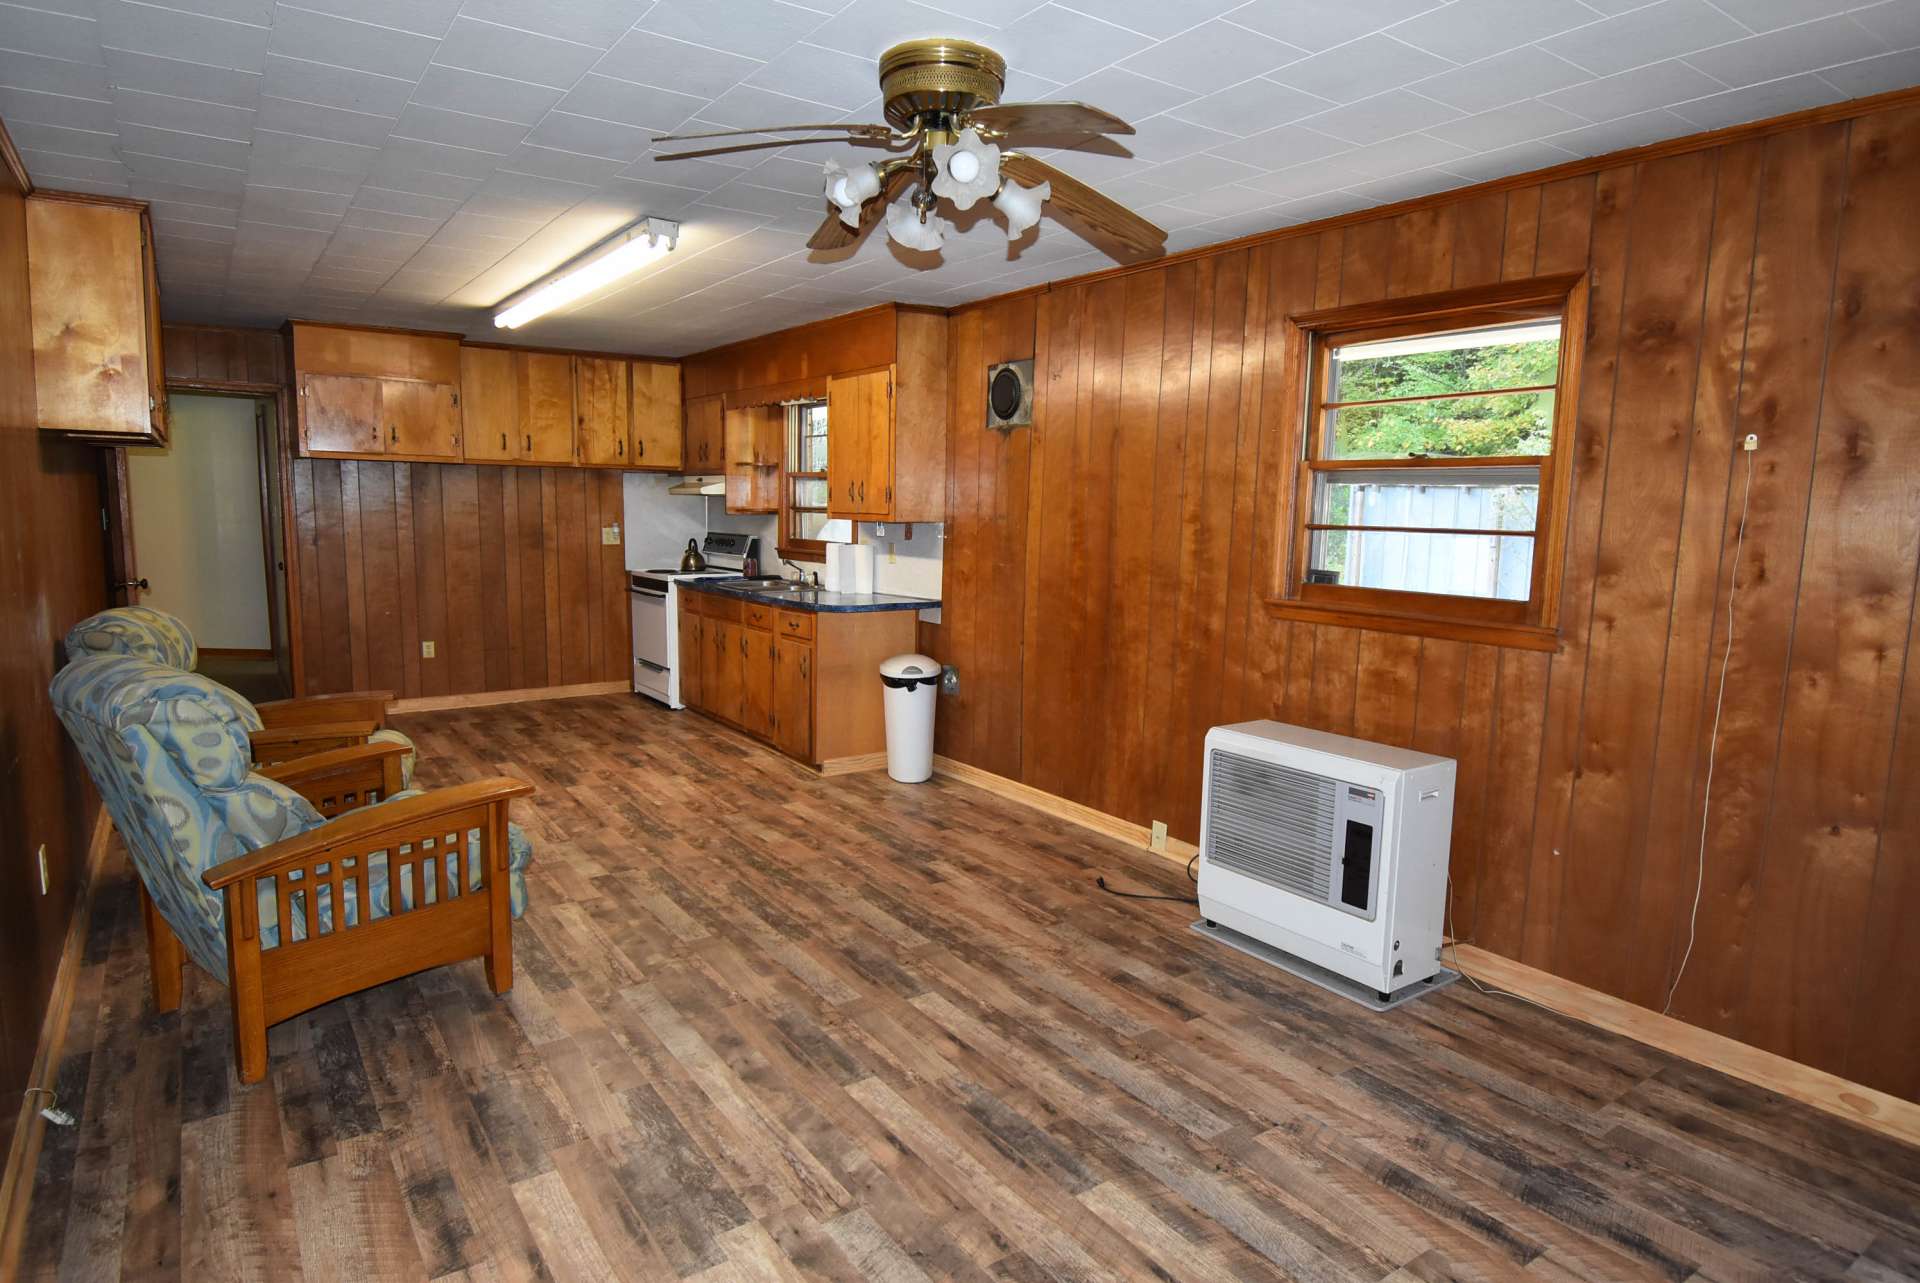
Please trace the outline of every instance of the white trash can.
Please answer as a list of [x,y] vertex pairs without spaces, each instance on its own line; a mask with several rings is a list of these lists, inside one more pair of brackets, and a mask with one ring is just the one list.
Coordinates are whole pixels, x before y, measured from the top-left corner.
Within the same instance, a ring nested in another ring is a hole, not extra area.
[[903,654],[886,659],[879,668],[884,688],[884,713],[887,748],[887,770],[891,778],[903,782],[923,782],[932,775],[933,736],[937,695],[942,670],[939,661],[922,654]]

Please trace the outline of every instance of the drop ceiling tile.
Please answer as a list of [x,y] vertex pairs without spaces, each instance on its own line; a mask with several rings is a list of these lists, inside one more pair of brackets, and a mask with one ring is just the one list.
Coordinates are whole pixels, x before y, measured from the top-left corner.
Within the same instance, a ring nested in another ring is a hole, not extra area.
[[1543,41],[1546,49],[1598,75],[1609,75],[1744,36],[1747,30],[1704,0],[1661,0],[1655,3]]
[[1122,63],[1123,68],[1200,93],[1274,70],[1308,56],[1306,49],[1215,19],[1162,42]]
[[1236,185],[1227,185],[1203,191],[1181,195],[1169,203],[1181,208],[1213,218],[1245,214],[1270,209],[1275,201],[1267,193]]
[[394,130],[394,136],[444,144],[504,156],[517,147],[530,131],[528,125],[425,106],[416,103],[405,110]]
[[1239,140],[1223,143],[1212,148],[1212,153],[1266,170],[1282,170],[1309,162],[1320,161],[1350,149],[1350,144],[1319,131],[1294,125],[1283,125]]
[[652,85],[710,101],[760,69],[761,61],[670,38],[637,29],[622,37],[605,55],[594,70],[631,82]]
[[1660,62],[1543,95],[1545,102],[1594,121],[1606,121],[1718,92],[1727,86],[1678,59]]
[[71,128],[110,131],[117,129],[111,102],[5,87],[0,87],[0,121],[29,121]]
[[1548,142],[1533,140],[1476,154],[1458,161],[1449,161],[1446,168],[1476,182],[1523,173],[1558,165],[1577,158],[1574,152]]
[[[198,242],[220,246],[231,245],[235,239],[235,231],[232,227],[200,223],[168,217],[155,212],[152,219],[156,239],[161,257],[172,257],[176,244]],[[225,254],[221,253],[218,258],[224,264]]]
[[1689,132],[1691,126],[1668,110],[1657,109],[1620,117],[1553,136],[1546,140],[1577,155],[1592,156],[1642,145]]
[[255,151],[270,156],[280,164],[316,167],[361,177],[369,171],[381,153],[382,146],[371,146],[264,129],[259,129],[254,136]]
[[395,122],[393,118],[343,110],[318,104],[298,102],[263,94],[255,114],[255,124],[258,129],[373,147],[381,146],[392,131]]
[[1116,67],[1107,67],[1061,88],[1055,96],[1063,100],[1084,102],[1100,108],[1132,123],[1198,100],[1198,95],[1193,92]]
[[[854,111],[873,99],[878,85],[878,60],[810,44],[797,44],[776,56],[749,77],[748,84],[797,98],[825,104],[843,112]],[[878,123],[883,118],[876,113],[866,118]]]
[[1445,166],[1471,155],[1467,149],[1423,134],[1415,133],[1347,151],[1335,158],[1335,163],[1369,180],[1375,180],[1413,171]]
[[243,143],[252,136],[255,114],[253,110],[174,96],[116,88],[114,94],[116,118],[126,125],[181,131]]
[[1587,71],[1530,44],[1417,82],[1413,87],[1417,93],[1466,112],[1479,112],[1593,80]]
[[700,0],[659,0],[637,24],[646,31],[684,41],[727,50],[756,59],[771,59],[829,20],[829,14],[818,11],[828,6],[805,7],[772,0],[730,0],[722,5]]
[[1888,0],[1884,3],[1855,11],[1854,18],[1896,50],[1920,47],[1920,0]]
[[165,0],[164,7],[194,14],[258,26],[270,26],[277,0]]
[[544,37],[557,38],[604,50],[626,33],[650,9],[650,0],[541,0],[535,5],[523,0],[466,0],[460,10],[462,16],[525,30]]
[[1377,33],[1289,65],[1273,73],[1274,80],[1336,102],[1351,102],[1378,92],[1382,86],[1398,85],[1450,69],[1452,62],[1394,39],[1389,35]]
[[1147,161],[1162,162],[1200,151],[1211,150],[1234,140],[1232,134],[1180,119],[1170,115],[1162,115],[1135,122],[1136,132],[1132,135],[1115,136],[1105,141]]
[[1207,95],[1172,110],[1169,114],[1179,119],[1235,135],[1255,133],[1325,111],[1335,105],[1327,100],[1266,78],[1256,77]]
[[238,194],[244,190],[247,177],[247,169],[212,165],[171,157],[138,152],[123,148],[122,159],[131,175],[192,187]]
[[340,220],[341,226],[397,233],[410,236],[429,237],[443,225],[444,219],[387,213],[371,209],[352,207]]
[[990,42],[1011,65],[1065,84],[1146,49],[1154,43],[1146,36],[1049,2],[1038,7],[1001,30]]
[[1739,40],[1688,55],[1686,62],[1732,87],[1743,87],[1805,70],[1852,61],[1889,51],[1883,41],[1846,16],[1838,16]]
[[119,126],[122,149],[245,171],[250,153],[250,144],[246,142],[123,122]]
[[1851,0],[1783,0],[1715,0],[1716,6],[1753,31],[1762,32],[1831,15],[1838,7],[1851,7]]
[[98,20],[102,46],[217,67],[257,72],[263,69],[269,34],[267,27],[190,14],[129,0],[99,0]]
[[289,188],[334,196],[343,203],[357,190],[366,175],[296,161],[262,148],[256,148],[252,155],[248,170],[248,183],[258,185]]
[[411,105],[457,112],[514,122],[527,126],[534,125],[563,98],[562,90],[553,87],[437,64],[426,68],[412,94]]
[[108,69],[107,78],[115,88],[142,92],[164,94],[237,108],[253,109],[261,93],[263,77],[257,72],[211,67],[195,63],[110,48],[103,50]]
[[1247,180],[1245,185],[1264,192],[1279,202],[1292,202],[1305,197],[1321,195],[1367,179],[1362,176],[1341,168],[1338,163],[1304,163]]
[[1601,20],[1594,10],[1576,0],[1470,0],[1411,19],[1394,27],[1391,35],[1400,40],[1456,62],[1473,61]]
[[1536,100],[1529,100],[1460,119],[1429,126],[1425,131],[1428,135],[1460,145],[1472,151],[1487,151],[1501,148],[1581,126],[1585,119]]
[[1444,0],[1254,0],[1226,13],[1226,20],[1317,53],[1440,7]]
[[414,86],[411,80],[378,75],[270,53],[266,60],[265,79],[276,96],[367,114],[396,118],[409,102]]
[[700,191],[631,177],[617,177],[609,183],[609,189],[616,189],[641,205],[645,212],[665,217],[676,217],[690,206],[704,194]]
[[232,228],[237,224],[237,213],[232,209],[190,202],[167,200],[150,200],[149,205],[156,218],[165,217],[177,221]]
[[747,173],[744,179],[756,185],[808,197],[818,196],[822,192],[823,172],[821,165],[789,156],[775,156],[761,163]]
[[522,142],[502,163],[502,169],[545,179],[568,182],[597,187],[607,182],[625,166],[621,161]]
[[242,202],[242,190],[206,189],[170,180],[130,173],[129,180],[134,196],[148,201],[165,200],[204,205],[238,211]]
[[436,225],[450,216],[460,207],[460,200],[389,189],[368,183],[361,186],[351,200],[351,209],[380,212],[433,220]]
[[1673,106],[1672,112],[1701,130],[1710,130],[1840,101],[1842,93],[1816,75],[1803,74],[1724,92]]
[[1466,185],[1467,180],[1456,173],[1440,167],[1429,167],[1355,185],[1347,190],[1350,194],[1359,197],[1364,204],[1383,204],[1407,200]]
[[0,86],[106,101],[110,100],[109,79],[104,67],[77,63],[17,51],[0,49]]
[[702,196],[695,204],[775,217],[785,215],[807,200],[793,193],[758,187],[742,182],[734,182]]
[[300,0],[300,7],[339,17],[437,39],[444,36],[461,7],[461,0]]
[[616,79],[597,73],[589,73],[559,101],[558,108],[565,112],[657,131],[670,131],[705,106],[707,99]]
[[1259,168],[1207,153],[1199,153],[1142,170],[1138,175],[1141,180],[1181,192],[1215,187],[1228,183],[1242,183],[1263,173]]
[[388,140],[375,167],[391,165],[406,166],[423,172],[457,176],[476,181],[483,180],[493,173],[499,162],[499,157],[492,153],[422,140],[395,137]]
[[556,111],[551,113],[526,136],[526,141],[536,145],[629,163],[647,154],[651,146],[652,131],[639,127]]
[[1460,114],[1449,107],[1405,90],[1396,89],[1304,119],[1301,124],[1357,145],[1370,144],[1441,122],[1457,118]]
[[115,132],[82,130],[31,122],[8,122],[7,128],[16,146],[21,148],[118,163],[117,142],[119,136]]
[[10,50],[79,63],[101,64],[97,24],[89,18],[12,5],[0,5],[0,41]]
[[277,54],[308,59],[340,67],[407,80],[417,80],[435,53],[435,39],[282,4],[278,10],[268,49]]
[[20,155],[32,178],[51,187],[63,187],[69,184],[62,180],[75,179],[114,183],[126,182],[128,173],[118,159],[107,159],[45,151],[21,146]]
[[1820,73],[1822,79],[1833,85],[1848,97],[1861,97],[1907,87],[1920,83],[1920,50],[1907,50],[1825,69]]
[[638,159],[621,174],[622,178],[694,189],[703,193],[738,178],[751,167],[722,165],[706,159],[668,160],[663,152],[658,151]]
[[603,56],[592,46],[560,40],[462,16],[457,18],[433,55],[434,63],[566,90]]
[[[306,226],[324,226],[337,222],[351,206],[352,199],[350,195],[253,183],[247,187],[243,203],[247,218],[257,221]],[[311,214],[328,221],[300,221],[289,216],[295,213]]]

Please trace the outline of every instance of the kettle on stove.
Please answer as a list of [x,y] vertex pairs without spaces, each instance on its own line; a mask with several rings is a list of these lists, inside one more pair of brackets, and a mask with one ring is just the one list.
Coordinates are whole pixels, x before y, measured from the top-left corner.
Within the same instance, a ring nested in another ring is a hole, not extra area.
[[692,573],[707,570],[707,563],[699,549],[695,540],[690,538],[681,559],[679,569],[680,573]]

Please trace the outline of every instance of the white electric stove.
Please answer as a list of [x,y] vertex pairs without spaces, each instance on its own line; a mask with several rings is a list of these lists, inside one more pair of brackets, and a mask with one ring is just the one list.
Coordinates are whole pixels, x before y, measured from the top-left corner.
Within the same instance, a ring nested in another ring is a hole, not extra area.
[[685,707],[680,695],[678,642],[679,583],[691,579],[739,577],[749,556],[754,555],[757,541],[752,535],[724,532],[709,532],[702,542],[702,554],[709,564],[706,570],[686,572],[675,569],[652,569],[630,572],[629,583],[632,625],[633,663],[633,690],[677,709]]

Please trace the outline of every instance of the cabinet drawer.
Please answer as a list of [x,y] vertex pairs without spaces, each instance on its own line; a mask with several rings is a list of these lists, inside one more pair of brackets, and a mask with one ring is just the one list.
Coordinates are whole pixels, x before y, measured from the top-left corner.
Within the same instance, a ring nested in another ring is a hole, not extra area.
[[740,622],[742,604],[739,600],[708,593],[696,593],[701,600],[701,613],[704,617],[731,622]]
[[775,615],[779,613],[774,607],[760,603],[748,602],[743,605],[743,621],[750,627],[766,630],[772,630]]
[[778,618],[775,631],[783,636],[802,639],[812,639],[816,633],[813,613],[781,610],[777,612]]

